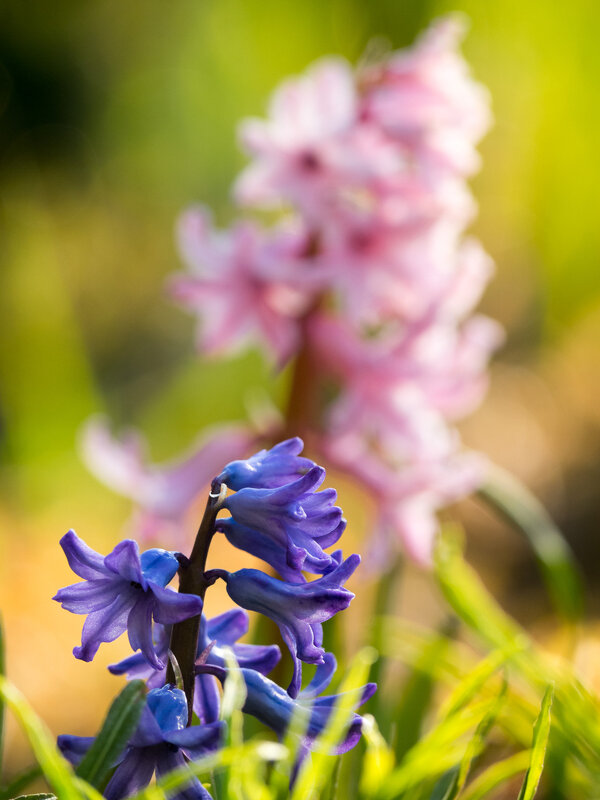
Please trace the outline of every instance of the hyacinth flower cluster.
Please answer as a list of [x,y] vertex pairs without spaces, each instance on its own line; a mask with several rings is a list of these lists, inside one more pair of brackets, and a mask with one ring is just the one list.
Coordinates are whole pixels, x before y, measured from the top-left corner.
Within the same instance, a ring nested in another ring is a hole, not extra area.
[[[256,344],[280,367],[290,364],[292,396],[280,430],[301,433],[321,459],[352,476],[374,501],[379,517],[371,539],[373,554],[380,564],[391,563],[390,553],[399,543],[420,565],[430,563],[439,509],[471,492],[484,479],[485,460],[463,448],[454,422],[477,407],[487,386],[487,360],[502,338],[498,324],[473,311],[492,273],[492,263],[478,242],[464,233],[476,210],[466,182],[479,165],[475,147],[491,122],[487,93],[471,76],[458,48],[463,32],[462,20],[452,17],[437,20],[411,48],[368,59],[355,68],[341,58],[322,59],[300,77],[287,80],[273,93],[267,119],[249,119],[240,126],[241,143],[250,160],[235,182],[233,196],[241,209],[260,212],[255,220],[246,213],[228,229],[216,229],[209,209],[197,206],[183,215],[177,237],[187,270],[169,281],[170,294],[198,319],[197,346],[204,356],[227,357]],[[93,423],[84,438],[84,455],[91,469],[111,486],[132,498],[138,507],[136,530],[147,536],[161,529],[185,531],[185,515],[207,476],[213,473],[219,447],[243,444],[252,451],[252,430],[224,428],[189,456],[164,467],[149,466],[135,440],[114,441],[103,423]],[[226,532],[231,540],[248,541],[237,520]],[[265,208],[273,222],[265,225]]]
[[[148,690],[142,716],[134,733],[117,760],[104,794],[107,800],[122,800],[147,785],[154,775],[161,776],[220,747],[223,735],[219,685],[225,685],[232,668],[227,649],[233,652],[247,691],[243,709],[283,737],[297,711],[307,713],[307,728],[298,746],[297,769],[327,724],[338,696],[324,694],[336,670],[336,658],[324,650],[322,624],[346,608],[354,596],[344,585],[361,561],[357,554],[343,560],[341,551],[326,552],[338,542],[346,524],[333,489],[319,490],[326,472],[301,454],[303,442],[295,437],[243,460],[230,461],[213,481],[205,512],[190,556],[155,548],[141,552],[133,540],[122,541],[105,557],[93,551],[71,530],[60,541],[71,569],[84,580],[59,590],[54,599],[71,612],[85,615],[81,646],[74,647],[74,656],[91,662],[102,643],[111,642],[126,631],[134,654],[108,668],[112,674],[145,679]],[[257,646],[237,642],[248,631],[248,611],[255,611],[274,620],[292,657],[292,679],[286,691],[267,676],[281,659],[278,645]],[[226,570],[205,568],[210,544],[221,533],[236,547],[267,562],[281,577],[256,569]],[[223,580],[236,607],[212,619],[205,618],[205,591],[218,580]],[[79,763],[95,739],[63,734],[58,741],[61,751],[74,765]],[[335,752],[346,752],[359,741],[363,719],[354,712],[345,735]],[[211,794],[191,774],[189,783],[177,796],[180,800],[206,800]],[[370,683],[353,693],[353,707],[358,708],[377,688]],[[302,689],[302,664],[317,664],[313,680]],[[167,586],[179,574],[179,592]]]

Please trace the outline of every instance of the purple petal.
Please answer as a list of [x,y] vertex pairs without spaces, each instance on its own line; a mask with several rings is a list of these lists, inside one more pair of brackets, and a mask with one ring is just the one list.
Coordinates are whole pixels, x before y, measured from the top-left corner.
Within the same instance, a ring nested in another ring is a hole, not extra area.
[[[210,795],[197,778],[190,774],[190,779],[183,788],[170,798],[170,800],[212,800]],[[162,776],[167,774],[175,769],[184,765],[185,761],[182,753],[169,751],[165,748],[161,753],[157,761],[156,768],[157,776]]]
[[73,648],[73,653],[76,658],[86,661],[91,661],[95,655],[101,643],[113,641],[125,631],[127,626],[127,617],[132,604],[132,598],[130,592],[116,597],[111,604],[102,610],[90,613],[84,623],[82,631],[82,646]]
[[154,608],[153,598],[144,593],[137,601],[130,612],[127,621],[128,639],[133,650],[140,650],[147,661],[155,669],[160,670],[165,667],[165,663],[159,659],[154,648],[152,636],[152,615]]
[[216,640],[218,644],[223,645],[233,646],[235,642],[247,633],[249,626],[249,620],[248,615],[243,609],[231,609],[209,620],[207,624],[207,633],[209,640]]
[[233,647],[234,654],[239,664],[240,668],[252,669],[264,675],[268,674],[279,662],[281,658],[281,653],[278,645],[264,645],[266,646],[254,645],[238,644]]
[[60,544],[64,552],[70,567],[76,574],[85,579],[94,579],[99,577],[108,575],[109,573],[104,564],[104,557],[89,547],[73,530],[69,530],[60,540]]
[[104,794],[105,800],[119,800],[135,793],[148,785],[153,775],[156,764],[155,751],[147,748],[129,748],[125,758],[117,768],[106,788]]
[[155,598],[154,617],[155,621],[161,624],[168,625],[176,623],[188,618],[201,614],[203,605],[201,598],[195,595],[176,592],[170,589],[161,587],[153,583],[149,583],[149,590],[153,593]]
[[91,579],[62,588],[57,593],[52,599],[60,603],[64,609],[77,614],[87,614],[104,608],[114,601],[118,590],[118,583],[112,578],[102,578],[98,579]]
[[114,573],[119,575],[126,580],[131,582],[140,584],[144,591],[147,587],[147,583],[142,573],[140,559],[139,548],[136,542],[132,540],[123,540],[114,548],[112,552],[105,557],[104,562],[105,566]]
[[220,696],[216,679],[214,676],[206,674],[198,674],[195,679],[194,702],[194,710],[201,722],[205,724],[217,721],[219,717],[220,707]]
[[330,683],[337,667],[337,663],[335,657],[332,653],[325,653],[323,657],[323,663],[318,665],[313,678],[306,688],[301,691],[301,698],[315,698],[325,690]]
[[69,735],[59,735],[57,739],[57,744],[58,748],[62,754],[72,765],[77,766],[90,748],[96,737],[84,737]]
[[216,721],[209,724],[191,726],[183,729],[169,732],[164,735],[164,740],[182,749],[186,756],[192,760],[196,760],[209,752],[218,748],[224,732],[224,723],[221,721]]

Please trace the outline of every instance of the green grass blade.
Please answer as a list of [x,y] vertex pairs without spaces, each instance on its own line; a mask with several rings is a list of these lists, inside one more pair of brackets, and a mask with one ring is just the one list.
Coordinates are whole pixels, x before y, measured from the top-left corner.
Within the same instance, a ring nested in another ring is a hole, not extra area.
[[93,744],[78,766],[76,771],[77,775],[98,789],[102,789],[105,781],[116,760],[125,747],[137,727],[145,702],[146,691],[144,681],[136,680],[128,683],[112,704],[102,726]]
[[441,707],[438,716],[442,719],[456,712],[473,700],[483,687],[506,662],[511,653],[510,650],[495,650],[475,666],[455,688]]
[[360,779],[360,786],[361,796],[370,797],[377,793],[386,779],[393,769],[395,764],[395,757],[392,748],[388,745],[378,729],[377,724],[373,716],[364,714],[362,731],[366,746],[366,751],[363,761]]
[[[439,664],[447,654],[451,641],[449,637],[454,627],[453,622],[443,626],[442,631],[427,643],[407,679],[398,702],[394,704],[387,701],[388,709],[390,706],[395,729],[394,746],[397,760],[400,761],[405,754],[418,740],[421,733],[423,722],[428,711],[436,685],[434,674],[435,665]],[[382,715],[386,732],[390,730],[389,720],[390,712]],[[385,707],[381,701],[381,708]]]
[[57,796],[49,793],[34,793],[36,794],[22,795],[19,796],[13,799],[15,800],[58,800]]
[[354,709],[356,705],[356,692],[368,679],[369,670],[378,655],[373,648],[367,647],[356,655],[339,689],[339,698],[332,711],[325,729],[315,742],[311,760],[305,762],[299,773],[291,795],[292,800],[307,800],[321,797],[323,789],[330,779],[336,760],[331,755],[342,740],[351,722]]
[[81,800],[81,795],[76,787],[75,778],[70,766],[57,749],[54,738],[43,722],[39,719],[20,691],[2,675],[0,675],[0,696],[17,719],[24,731],[46,779],[61,800]]
[[549,592],[558,611],[569,620],[577,620],[581,618],[583,610],[583,593],[581,576],[570,546],[541,503],[511,474],[496,466],[492,465],[489,469],[487,482],[479,491],[480,498],[497,511],[526,537],[532,548],[541,567]]
[[482,800],[494,791],[505,782],[521,772],[526,771],[530,763],[531,753],[527,749],[501,761],[497,762],[489,767],[476,778],[465,790],[462,796],[462,800]]
[[551,711],[554,694],[554,686],[549,684],[543,698],[539,715],[535,723],[533,737],[530,763],[517,800],[532,800],[536,793],[543,769],[551,725]]

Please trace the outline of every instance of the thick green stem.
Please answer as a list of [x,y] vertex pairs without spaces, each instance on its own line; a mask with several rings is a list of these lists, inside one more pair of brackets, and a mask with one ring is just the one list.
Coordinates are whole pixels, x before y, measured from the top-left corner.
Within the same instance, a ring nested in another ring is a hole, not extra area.
[[[179,593],[194,594],[204,600],[206,590],[210,583],[205,577],[206,565],[209,549],[215,530],[216,518],[222,503],[222,493],[210,492],[204,514],[189,559],[183,559],[179,569]],[[191,725],[192,719],[195,679],[195,666],[201,618],[201,614],[173,625],[170,643],[170,650],[179,665],[183,681],[183,688],[188,702],[188,725]],[[167,683],[176,683],[174,665],[169,661],[166,679]]]

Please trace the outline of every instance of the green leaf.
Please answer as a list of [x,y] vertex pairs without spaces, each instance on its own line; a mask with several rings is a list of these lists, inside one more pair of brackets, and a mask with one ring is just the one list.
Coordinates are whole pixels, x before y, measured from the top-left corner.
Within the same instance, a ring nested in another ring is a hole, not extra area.
[[536,793],[543,769],[551,724],[551,711],[554,694],[554,686],[549,684],[543,698],[539,715],[535,723],[534,728],[530,763],[517,800],[532,800]]
[[43,722],[39,719],[20,691],[9,681],[0,674],[0,696],[15,716],[25,733],[46,779],[61,800],[80,800],[81,796],[76,787],[75,777],[70,766],[57,749],[54,738]]
[[540,565],[552,599],[558,611],[568,619],[574,621],[581,618],[583,610],[583,593],[580,573],[570,546],[541,503],[511,474],[492,464],[489,468],[487,482],[479,491],[479,496],[519,530],[526,537],[532,548]]
[[101,789],[115,761],[126,745],[136,728],[145,703],[145,683],[140,680],[134,680],[127,684],[111,705],[102,727],[93,744],[76,769],[76,774],[96,788]]

